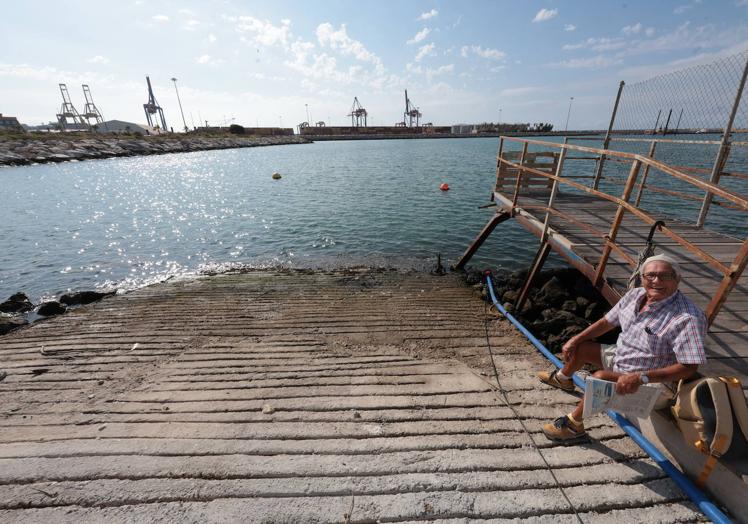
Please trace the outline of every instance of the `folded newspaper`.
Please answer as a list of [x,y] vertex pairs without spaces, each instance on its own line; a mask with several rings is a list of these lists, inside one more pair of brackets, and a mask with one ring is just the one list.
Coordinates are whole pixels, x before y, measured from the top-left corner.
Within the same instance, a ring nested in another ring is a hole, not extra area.
[[646,417],[652,410],[662,391],[660,384],[641,385],[635,393],[622,395],[615,392],[615,382],[603,380],[588,376],[585,381],[586,385],[584,400],[583,414],[585,418],[605,410],[611,409],[633,417]]

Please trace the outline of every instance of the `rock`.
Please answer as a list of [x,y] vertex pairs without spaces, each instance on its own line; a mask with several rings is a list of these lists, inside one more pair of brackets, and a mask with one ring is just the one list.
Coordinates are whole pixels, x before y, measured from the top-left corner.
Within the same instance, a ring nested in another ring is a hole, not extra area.
[[0,335],[3,335],[15,329],[22,327],[28,323],[26,319],[20,317],[7,315],[0,315]]
[[64,313],[68,309],[64,305],[57,301],[50,301],[42,304],[37,311],[37,314],[44,316],[49,316],[58,315]]
[[577,302],[574,300],[566,300],[562,305],[562,310],[573,313],[575,313],[577,309]]
[[505,302],[515,303],[519,295],[519,292],[514,290],[510,290],[505,292],[502,296],[502,300]]
[[262,413],[265,414],[271,414],[275,412],[275,410],[271,405],[267,404],[264,404],[262,408]]
[[114,293],[105,293],[93,291],[82,291],[68,294],[63,294],[60,298],[60,302],[68,306],[77,305],[85,305],[99,300]]
[[7,313],[19,313],[29,311],[33,309],[33,305],[26,294],[20,292],[11,296],[4,302],[0,303],[0,312]]
[[561,305],[568,297],[566,289],[562,282],[558,277],[554,276],[544,284],[540,291],[540,294],[548,305]]
[[585,311],[588,306],[589,306],[590,302],[588,299],[582,296],[578,296],[576,299],[576,303],[580,309],[580,310],[584,309]]

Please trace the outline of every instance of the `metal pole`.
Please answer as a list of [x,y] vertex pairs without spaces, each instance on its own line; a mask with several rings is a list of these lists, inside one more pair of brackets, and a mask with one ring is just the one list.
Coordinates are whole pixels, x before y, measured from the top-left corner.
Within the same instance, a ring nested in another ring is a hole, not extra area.
[[[721,174],[721,172],[729,154],[730,146],[730,141],[733,124],[742,96],[748,74],[748,58],[744,68],[731,112],[725,127],[721,143],[712,170],[709,181],[713,184],[718,184]],[[696,224],[699,228],[703,227],[713,196],[711,192],[706,192]]]
[[572,104],[574,97],[570,97],[570,101],[568,109],[566,122],[565,127],[565,132],[569,131],[568,130],[568,126]]
[[668,130],[669,124],[671,118],[672,112],[672,107],[669,111],[665,125],[663,131],[663,135],[666,135]]
[[186,132],[188,131],[188,127],[186,126],[186,122],[184,114],[182,108],[181,100],[179,94],[176,82],[177,82],[177,78],[171,78],[174,84],[176,93],[177,95],[178,101],[183,122],[184,130]]
[[662,110],[659,110],[658,113],[656,121],[652,131],[652,135],[656,135],[657,133],[657,128],[660,118]]
[[308,104],[305,104],[307,120],[307,123],[310,124],[310,119],[309,115]]
[[[620,100],[625,83],[624,81],[620,81],[619,87],[609,125],[603,144],[603,149],[608,149],[610,142],[610,137],[615,120]],[[599,157],[593,183],[593,189],[598,189],[599,184],[603,169],[603,165],[605,160],[605,156],[604,154]]]
[[679,127],[681,119],[683,112],[683,108],[682,108],[679,114],[679,115],[676,126],[675,133],[677,134],[679,130]]

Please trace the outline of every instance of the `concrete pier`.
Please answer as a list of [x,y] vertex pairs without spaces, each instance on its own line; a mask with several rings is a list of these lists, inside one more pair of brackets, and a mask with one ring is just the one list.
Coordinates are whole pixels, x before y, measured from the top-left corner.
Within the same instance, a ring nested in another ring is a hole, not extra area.
[[[473,519],[533,519],[538,522],[577,522],[576,511],[584,522],[690,522],[703,518],[678,488],[604,415],[588,420],[592,443],[570,448],[552,445],[540,432],[541,424],[570,410],[578,398],[539,384],[532,373],[549,365],[507,322],[491,317],[486,328],[484,302],[456,276],[369,270],[326,272],[258,272],[222,275],[157,285],[90,305],[0,337],[0,367],[9,374],[0,384],[0,518],[4,522],[354,522],[431,520],[461,522]],[[486,345],[490,342],[509,405],[498,390]]]

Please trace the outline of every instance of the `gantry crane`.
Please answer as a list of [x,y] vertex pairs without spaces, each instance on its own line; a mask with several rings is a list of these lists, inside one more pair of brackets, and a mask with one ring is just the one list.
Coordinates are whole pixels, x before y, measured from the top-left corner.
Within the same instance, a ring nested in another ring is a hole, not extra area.
[[156,125],[154,126],[155,117],[153,120],[151,115],[159,115],[162,131],[167,131],[167,128],[163,111],[161,107],[158,104],[153,93],[151,83],[149,77],[146,76],[148,91],[148,102],[143,105],[146,117],[149,127],[158,127],[158,123],[156,120]]
[[405,102],[404,123],[407,122],[408,127],[413,127],[413,122],[415,119],[415,126],[418,127],[420,119],[422,115],[420,111],[410,100],[408,96],[407,90],[405,90]]
[[95,125],[105,125],[103,116],[94,103],[89,86],[84,84],[82,87],[86,103],[85,104],[82,118],[85,118],[89,126],[91,126],[91,120],[95,120]]
[[[60,111],[56,116],[59,124],[62,130],[75,129],[79,130],[83,128],[87,127],[87,123],[81,116],[72,104],[66,84],[60,83],[59,88],[62,95],[63,101]],[[72,124],[68,121],[72,119]]]
[[361,127],[363,121],[363,127],[367,127],[367,118],[368,112],[361,105],[357,98],[358,97],[354,97],[353,106],[352,104],[351,112],[347,115],[351,117],[351,123],[352,127]]

